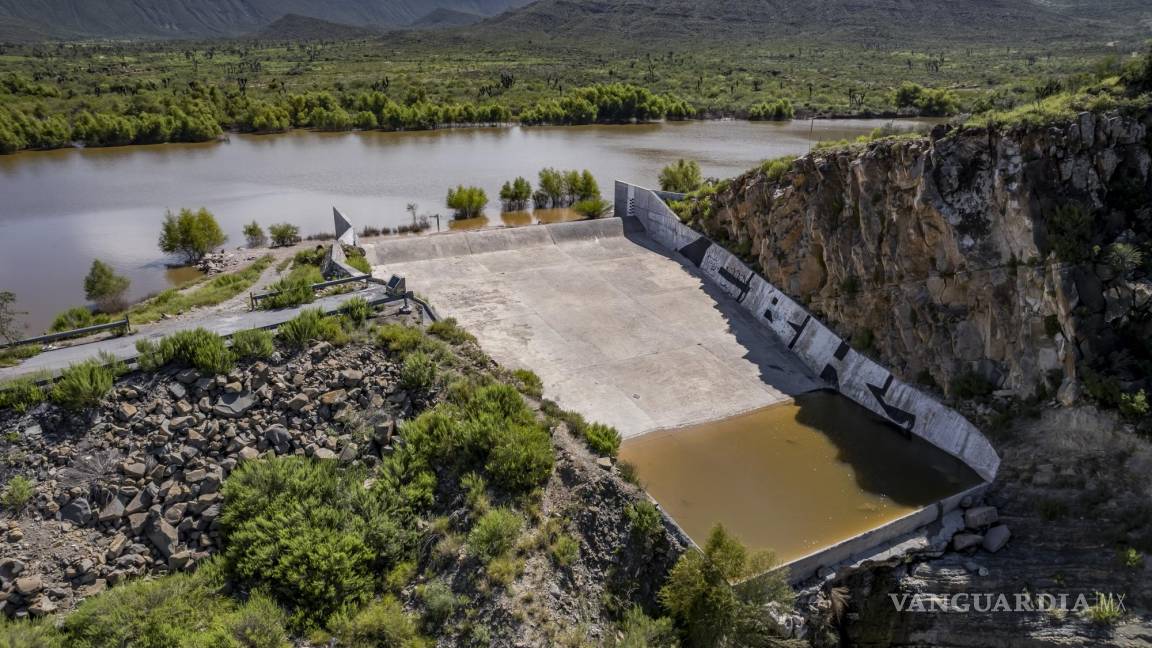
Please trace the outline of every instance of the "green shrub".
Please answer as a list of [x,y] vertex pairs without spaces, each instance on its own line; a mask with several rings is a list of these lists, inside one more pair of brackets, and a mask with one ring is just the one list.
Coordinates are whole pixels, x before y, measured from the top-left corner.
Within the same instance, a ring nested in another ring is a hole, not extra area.
[[459,603],[459,599],[445,582],[441,580],[436,580],[420,588],[420,596],[425,608],[423,617],[426,628],[431,631],[441,628],[446,621],[454,614]]
[[31,344],[27,344],[0,350],[0,367],[13,366],[19,364],[20,361],[39,355],[43,350],[40,345]]
[[478,187],[466,187],[462,185],[453,189],[449,189],[446,200],[447,207],[455,211],[455,218],[473,218],[481,215],[488,202],[487,192]]
[[468,546],[470,552],[485,563],[504,556],[512,550],[523,526],[523,519],[517,514],[510,510],[503,508],[498,508],[490,511],[480,518],[468,534]]
[[625,615],[619,626],[618,638],[612,646],[616,648],[673,648],[678,645],[675,630],[671,620],[666,618],[653,619],[649,617],[638,607],[634,606]]
[[794,156],[785,156],[783,157],[765,161],[760,168],[768,180],[772,182],[777,182],[790,170],[795,160]]
[[102,323],[106,323],[111,320],[106,315],[102,316],[94,315],[87,307],[73,307],[58,314],[55,318],[50,329],[51,332],[65,332],[87,327]]
[[247,244],[248,248],[253,249],[263,247],[267,244],[268,239],[262,227],[255,221],[253,221],[244,226],[243,231]]
[[794,108],[790,101],[784,98],[773,101],[767,101],[751,106],[748,111],[748,119],[752,121],[778,121],[789,120],[793,118],[795,114]]
[[313,266],[318,270],[323,263],[327,255],[327,247],[320,245],[313,248],[298,251],[293,257],[293,264],[294,268],[298,268],[306,266]]
[[265,461],[243,462],[225,483],[221,527],[225,547],[223,555],[228,572],[245,585],[263,587],[282,604],[293,608],[293,625],[301,629],[321,625],[338,610],[367,602],[373,593],[376,573],[397,561],[410,547],[412,531],[389,513],[395,504],[389,492],[379,488],[365,490],[362,475],[327,461],[315,461],[300,457],[287,457]]
[[33,379],[27,378],[19,378],[0,386],[0,410],[8,408],[23,413],[43,401],[45,397],[43,389],[37,385]]
[[543,394],[543,386],[542,381],[536,373],[527,369],[517,369],[512,372],[513,377],[518,383],[522,392],[529,396],[539,399]]
[[735,645],[764,645],[773,639],[771,627],[757,621],[767,603],[775,603],[790,606],[794,597],[793,589],[788,585],[785,570],[771,572],[735,587],[728,585],[733,581],[763,572],[775,561],[769,553],[751,554],[719,525],[711,533],[702,552],[691,550],[680,557],[659,594],[661,602],[679,627],[686,646],[713,646],[716,637],[726,637]]
[[383,599],[371,603],[352,613],[343,611],[334,618],[330,625],[332,633],[338,640],[340,646],[348,648],[378,648],[382,647],[419,648],[430,645],[419,636],[415,623],[396,599],[386,595]]
[[616,465],[620,477],[626,482],[637,486],[641,486],[641,482],[638,469],[634,463],[624,460],[619,460]]
[[430,325],[427,330],[428,334],[432,335],[452,344],[462,344],[468,342],[473,342],[476,340],[474,336],[460,326],[455,318],[446,318]]
[[578,213],[586,219],[596,219],[609,216],[613,211],[614,207],[612,203],[602,198],[597,197],[578,201],[572,205],[572,210]]
[[484,478],[476,472],[471,472],[464,475],[461,479],[460,484],[465,493],[466,501],[469,509],[475,514],[483,514],[487,512],[489,508],[489,501],[487,495],[487,484]]
[[255,594],[243,605],[217,593],[223,584],[218,569],[213,562],[201,566],[194,574],[176,574],[155,579],[133,581],[86,600],[75,612],[65,618],[62,628],[68,646],[78,648],[103,648],[109,646],[130,646],[137,648],[286,648],[288,644],[283,612],[263,595]]
[[377,328],[377,344],[391,352],[404,354],[422,348],[426,342],[424,332],[417,328],[393,323],[387,323]]
[[113,357],[102,353],[96,358],[72,365],[65,369],[54,385],[51,394],[51,400],[65,409],[79,410],[95,406],[111,391],[116,379],[124,370],[123,365]]
[[648,501],[643,501],[629,505],[625,510],[626,516],[629,520],[633,537],[644,542],[650,542],[658,537],[663,531],[662,515],[655,505]]
[[575,538],[568,534],[561,534],[552,545],[550,551],[552,558],[557,565],[564,567],[570,566],[579,558],[580,552],[580,547],[579,543]]
[[360,297],[353,297],[342,304],[340,308],[340,314],[357,327],[363,325],[372,314],[372,308],[364,298]]
[[268,331],[261,329],[251,329],[238,331],[232,335],[231,351],[238,359],[266,359],[272,356],[275,352],[274,335]]
[[347,342],[347,337],[338,319],[334,317],[324,316],[322,309],[305,309],[294,318],[280,325],[278,335],[290,347],[300,349],[307,347],[312,342],[322,340],[337,344],[341,344]]
[[437,379],[437,366],[430,356],[422,351],[415,351],[405,356],[400,372],[400,383],[403,388],[420,393],[427,393],[435,386]]
[[1125,610],[1122,599],[1112,594],[1096,592],[1096,602],[1084,610],[1083,614],[1086,619],[1097,625],[1105,625],[1109,626],[1117,624],[1125,615]]
[[584,429],[584,438],[588,447],[598,455],[616,457],[621,443],[621,436],[615,428],[601,423],[591,423]]
[[505,428],[504,432],[497,437],[496,443],[491,449],[486,468],[495,483],[513,492],[525,492],[545,482],[551,473],[555,460],[550,437],[547,431],[537,423],[527,424],[514,424]]
[[295,267],[288,276],[281,279],[269,287],[269,291],[277,293],[260,300],[260,309],[272,310],[297,306],[313,302],[315,298],[314,284],[323,283],[323,277],[318,268],[307,265]]
[[132,307],[128,312],[134,324],[152,322],[160,319],[166,314],[178,314],[197,308],[215,305],[239,295],[250,288],[258,280],[273,261],[272,255],[266,255],[249,266],[239,271],[220,275],[205,281],[203,285],[192,290],[168,289],[154,297]]
[[300,241],[300,231],[298,226],[285,223],[271,225],[268,229],[273,247],[280,247],[294,245]]
[[1121,413],[1127,417],[1136,419],[1146,417],[1149,412],[1149,405],[1146,392],[1142,389],[1132,393],[1125,393],[1121,395],[1118,406]]
[[177,363],[195,368],[206,374],[220,375],[229,373],[234,367],[235,356],[221,336],[202,328],[179,331],[163,339],[158,343],[145,339],[139,340],[136,344],[140,369],[154,371],[171,363]]
[[0,615],[0,645],[4,648],[66,648],[64,636],[46,619],[38,622],[27,620],[12,621],[8,619],[6,615]]
[[6,509],[15,513],[21,512],[26,505],[30,502],[35,493],[35,483],[31,480],[21,475],[16,475],[9,480],[4,489],[0,501]]
[[371,274],[372,268],[366,257],[358,254],[353,254],[346,256],[347,264],[365,274]]
[[703,185],[703,179],[699,163],[694,160],[679,159],[675,163],[664,166],[659,175],[659,184],[662,191],[681,193],[689,193],[697,190]]

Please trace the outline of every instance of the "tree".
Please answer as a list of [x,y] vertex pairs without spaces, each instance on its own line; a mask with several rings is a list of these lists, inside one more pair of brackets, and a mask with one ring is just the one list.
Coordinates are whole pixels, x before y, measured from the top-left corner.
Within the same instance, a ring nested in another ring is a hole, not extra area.
[[159,241],[159,247],[163,252],[183,254],[188,265],[194,263],[216,248],[224,244],[227,238],[211,212],[204,208],[195,211],[185,208],[175,215],[170,211],[166,213]]
[[123,276],[117,275],[112,267],[97,258],[92,264],[90,271],[84,281],[85,294],[87,299],[96,303],[101,311],[107,313],[117,312],[124,309],[125,305],[124,295],[130,285],[130,280]]
[[613,211],[613,204],[599,197],[577,201],[572,207],[572,209],[587,219],[595,219],[607,216]]
[[505,211],[523,210],[532,196],[532,188],[530,182],[526,179],[522,177],[518,177],[513,181],[509,182],[505,182],[500,191],[500,198],[503,202]]
[[664,167],[660,173],[659,178],[660,187],[664,191],[680,193],[688,193],[698,190],[703,184],[701,168],[697,162],[680,159],[675,163]]
[[447,206],[456,211],[456,218],[473,218],[481,215],[488,202],[488,198],[485,191],[478,187],[460,185],[454,189],[449,189],[446,202]]
[[16,322],[16,316],[26,314],[13,309],[13,305],[16,301],[15,295],[11,292],[5,291],[0,291],[0,338],[9,343],[17,341],[19,338]]
[[544,168],[539,173],[539,194],[544,200],[545,205],[537,201],[537,207],[557,207],[563,204],[565,193],[564,175],[558,170],[551,168]]
[[287,223],[273,224],[269,228],[269,233],[271,237],[272,247],[292,246],[300,241],[299,227]]
[[247,244],[249,248],[256,248],[263,247],[267,242],[267,238],[263,229],[256,221],[254,221],[244,226],[243,232],[247,240]]
[[[767,571],[774,565],[774,558],[769,551],[750,555],[742,544],[718,525],[711,532],[703,552],[691,551],[683,555],[675,565],[659,595],[661,602],[680,628],[685,647],[771,645],[776,637],[773,629],[764,623],[764,606],[773,603],[790,607],[794,594],[788,584],[785,570]],[[763,574],[734,586],[730,583],[757,574]]]

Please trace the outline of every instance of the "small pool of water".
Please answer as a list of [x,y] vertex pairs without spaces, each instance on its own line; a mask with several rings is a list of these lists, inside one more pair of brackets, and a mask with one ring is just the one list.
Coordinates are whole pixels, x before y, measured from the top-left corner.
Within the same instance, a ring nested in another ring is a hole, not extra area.
[[722,524],[751,548],[772,550],[781,562],[791,561],[871,529],[980,483],[980,478],[963,463],[917,437],[909,437],[850,400],[836,394],[814,393],[796,397],[795,403],[770,407],[716,422],[649,434],[624,441],[619,457],[634,464],[646,489],[697,543],[703,543],[714,524]]

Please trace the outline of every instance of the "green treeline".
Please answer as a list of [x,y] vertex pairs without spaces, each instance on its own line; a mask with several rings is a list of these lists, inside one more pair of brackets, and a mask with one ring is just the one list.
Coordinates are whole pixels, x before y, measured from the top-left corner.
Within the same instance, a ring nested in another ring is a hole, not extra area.
[[[511,123],[515,118],[511,109],[503,104],[435,103],[417,94],[400,103],[379,90],[337,94],[323,90],[261,99],[192,81],[183,95],[168,95],[157,92],[144,93],[112,102],[113,110],[92,111],[81,105],[69,114],[51,113],[41,105],[3,105],[2,94],[45,97],[53,96],[53,86],[33,83],[11,73],[0,79],[0,154],[22,150],[59,148],[75,143],[93,146],[211,141],[227,131],[270,133],[299,128],[333,131],[368,130],[428,130],[446,126]],[[669,95],[657,95],[644,88],[626,84],[599,84],[577,89],[559,100],[547,100],[518,116],[524,124],[566,124],[611,123],[665,119],[686,119],[694,115],[694,109],[682,99]]]

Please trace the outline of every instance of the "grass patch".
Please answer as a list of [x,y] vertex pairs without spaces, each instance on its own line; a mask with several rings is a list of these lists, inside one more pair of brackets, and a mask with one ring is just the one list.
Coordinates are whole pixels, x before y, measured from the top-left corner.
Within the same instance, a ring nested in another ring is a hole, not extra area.
[[206,374],[217,375],[227,374],[234,368],[235,356],[226,344],[224,338],[203,328],[196,329],[179,331],[157,342],[145,339],[139,340],[136,344],[139,367],[146,371],[155,371],[173,362],[195,368]]
[[12,347],[0,351],[0,367],[8,367],[17,365],[22,361],[40,354],[43,348],[39,345],[33,345],[29,344]]
[[231,351],[237,359],[266,359],[272,356],[275,352],[274,335],[268,331],[261,329],[252,329],[235,332],[232,337]]
[[511,373],[514,379],[523,393],[534,398],[538,399],[542,398],[543,392],[543,386],[542,381],[536,373],[527,369],[516,369]]
[[344,344],[347,340],[347,336],[342,327],[339,318],[325,315],[321,309],[317,308],[304,310],[294,318],[279,326],[278,335],[288,346],[298,349],[303,349],[313,342],[322,340],[335,344]]
[[35,493],[35,483],[31,480],[21,475],[18,475],[11,478],[6,485],[0,498],[0,503],[6,509],[18,515],[31,500]]
[[13,380],[0,386],[0,409],[12,409],[19,413],[23,413],[41,402],[45,399],[45,392],[34,379],[25,377]]
[[[133,323],[140,324],[157,321],[165,315],[174,315],[198,308],[217,305],[242,293],[250,288],[273,262],[272,255],[265,255],[243,270],[214,277],[196,289],[169,289],[152,298],[130,308],[127,313]],[[119,319],[123,315],[118,315],[113,319]]]
[[462,344],[477,341],[474,336],[460,326],[455,318],[446,318],[430,325],[427,330],[428,334],[434,336],[452,344]]
[[277,293],[260,301],[260,309],[271,310],[297,306],[313,302],[317,298],[312,285],[324,282],[324,278],[319,268],[312,265],[295,265],[289,275],[276,282],[269,287],[269,291]]
[[67,367],[54,385],[51,392],[51,401],[64,408],[75,411],[86,409],[96,405],[111,391],[117,377],[125,372],[125,367],[115,357],[102,353],[95,358]]

